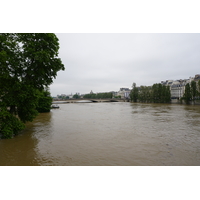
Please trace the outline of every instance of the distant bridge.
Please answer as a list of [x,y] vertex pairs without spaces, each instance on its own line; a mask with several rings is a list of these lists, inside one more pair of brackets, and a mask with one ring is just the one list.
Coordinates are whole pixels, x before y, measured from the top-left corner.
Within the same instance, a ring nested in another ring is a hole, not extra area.
[[94,103],[101,102],[127,102],[130,100],[124,99],[87,99],[83,98],[85,99],[73,99],[61,100],[53,101],[53,104],[57,104],[60,103],[58,104],[73,103],[77,103],[75,102],[80,103],[78,102],[83,103],[89,103],[89,101]]

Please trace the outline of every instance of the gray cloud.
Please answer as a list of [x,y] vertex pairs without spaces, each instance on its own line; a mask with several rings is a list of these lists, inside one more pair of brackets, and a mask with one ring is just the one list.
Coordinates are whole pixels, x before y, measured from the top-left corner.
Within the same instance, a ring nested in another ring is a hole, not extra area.
[[50,87],[52,96],[63,93],[66,94],[79,92],[83,94],[92,91],[96,92],[117,91],[121,87],[130,87],[134,81],[138,85],[151,85],[167,79],[174,79],[187,78],[200,72],[199,68],[200,64],[200,59],[199,55],[200,47],[200,34],[152,34],[140,34],[132,33],[122,34],[112,33],[100,34],[94,33],[84,34],[78,33],[74,34],[70,33],[64,34],[57,34],[60,44],[59,55],[65,67],[65,71],[60,71],[53,83]]

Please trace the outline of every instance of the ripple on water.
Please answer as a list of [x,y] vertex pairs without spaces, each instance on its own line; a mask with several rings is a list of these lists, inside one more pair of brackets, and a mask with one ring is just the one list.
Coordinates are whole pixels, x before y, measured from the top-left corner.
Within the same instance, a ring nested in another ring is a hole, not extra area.
[[80,104],[59,104],[61,108],[40,115],[32,122],[27,124],[27,127],[22,134],[10,140],[0,140],[0,165],[82,165],[120,165],[124,166],[129,165],[190,165],[200,165],[200,111],[199,107],[195,107],[177,105],[117,103],[91,103]]

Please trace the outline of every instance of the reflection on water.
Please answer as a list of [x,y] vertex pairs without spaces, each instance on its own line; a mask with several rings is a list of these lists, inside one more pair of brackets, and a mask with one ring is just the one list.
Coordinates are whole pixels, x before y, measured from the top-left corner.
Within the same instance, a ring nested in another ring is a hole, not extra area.
[[[31,166],[38,165],[37,150],[36,148],[38,143],[38,138],[43,138],[45,134],[49,136],[48,129],[49,128],[46,128],[51,126],[51,113],[42,113],[31,123],[27,123],[26,125],[26,129],[22,131],[22,133],[12,139],[2,140],[0,140],[0,165],[27,166]],[[45,127],[45,129],[41,129],[41,127]]]
[[92,166],[97,165],[118,165],[125,166],[129,165],[133,166],[138,165],[154,166],[167,165],[200,165],[200,106],[190,105],[192,106],[169,104],[146,104],[118,102],[119,103],[98,103],[60,104],[60,109],[53,110],[49,113],[40,114],[33,122],[29,123],[23,133],[10,140],[0,140],[0,165],[80,165],[78,166],[88,165]]

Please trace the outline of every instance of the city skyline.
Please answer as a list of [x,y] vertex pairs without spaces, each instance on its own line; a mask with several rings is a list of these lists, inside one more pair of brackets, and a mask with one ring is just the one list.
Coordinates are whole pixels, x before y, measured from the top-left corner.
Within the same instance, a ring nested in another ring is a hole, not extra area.
[[189,77],[199,73],[200,59],[198,54],[200,45],[200,34],[194,33],[165,33],[120,33],[62,33],[57,35],[60,45],[59,56],[65,66],[65,71],[59,71],[56,78],[50,88],[51,95],[54,96],[64,93],[66,94],[77,93],[85,94],[92,90],[97,92],[116,91],[122,87],[131,88],[133,81],[138,85],[150,85],[167,80],[186,79]]
[[[186,78],[188,79],[182,79],[172,80],[170,79],[163,81],[160,82],[161,84],[166,86],[170,86],[171,98],[179,99],[183,96],[185,88],[185,85],[188,83],[192,83],[190,82],[194,81],[197,83],[200,78],[200,74],[195,74],[195,76],[191,77]],[[117,91],[106,91],[103,93],[113,93],[114,96],[121,96],[122,98],[124,97],[128,97],[132,89],[133,88],[121,88]],[[69,94],[57,94],[54,98],[66,97],[71,98],[76,94],[83,97],[84,95],[94,93],[94,94],[98,94],[102,92],[93,92],[91,89],[91,91],[85,94],[81,94],[78,92],[77,92],[74,94],[73,93]],[[139,86],[135,86],[139,88],[141,87]],[[124,92],[127,91],[128,91],[128,93]],[[146,85],[142,85],[140,86],[144,86]]]

